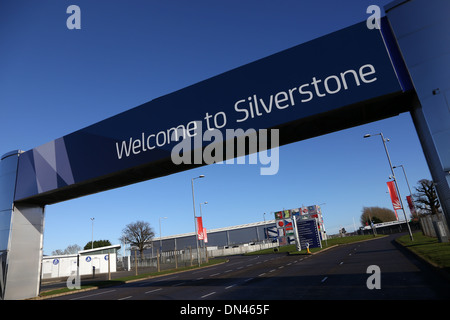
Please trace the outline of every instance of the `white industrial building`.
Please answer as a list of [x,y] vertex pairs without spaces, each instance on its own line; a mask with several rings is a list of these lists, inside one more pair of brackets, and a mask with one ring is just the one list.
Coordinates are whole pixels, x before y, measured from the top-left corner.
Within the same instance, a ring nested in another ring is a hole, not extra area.
[[80,251],[76,254],[48,256],[44,256],[42,260],[42,279],[68,277],[71,275],[76,274],[77,270],[77,264],[79,267],[79,276],[93,274],[93,270],[95,267],[95,274],[99,273],[116,272],[117,251],[122,247],[119,245],[113,245],[104,247]]

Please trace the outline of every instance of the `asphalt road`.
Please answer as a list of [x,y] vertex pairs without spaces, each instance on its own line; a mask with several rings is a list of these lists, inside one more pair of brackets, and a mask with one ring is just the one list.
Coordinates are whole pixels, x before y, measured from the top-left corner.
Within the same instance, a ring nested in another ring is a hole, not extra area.
[[[399,234],[379,239],[336,247],[314,255],[289,256],[282,254],[275,254],[255,256],[232,256],[227,263],[214,266],[116,286],[53,298],[53,300],[179,300],[194,301],[217,300],[237,301],[242,300],[358,300],[429,300],[450,298],[450,283],[432,268],[398,246],[392,241]],[[376,276],[367,267],[375,265],[380,271],[377,281],[368,281],[379,284],[379,288],[368,289],[367,282],[370,276],[372,280]]]

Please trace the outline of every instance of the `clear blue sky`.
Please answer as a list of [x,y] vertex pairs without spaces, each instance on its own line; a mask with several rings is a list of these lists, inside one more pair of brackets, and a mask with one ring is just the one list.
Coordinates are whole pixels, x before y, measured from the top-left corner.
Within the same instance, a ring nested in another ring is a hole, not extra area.
[[[247,63],[367,19],[366,8],[373,3],[381,7],[391,1],[369,0],[335,1],[330,0],[276,1],[257,0],[177,1],[46,1],[23,1],[3,0],[0,4],[0,154],[17,149],[28,150],[156,98]],[[388,146],[394,165],[405,165],[411,186],[423,178],[431,178],[409,113],[395,117],[280,147],[280,169],[276,176],[260,176],[258,165],[212,165],[45,207],[44,255],[76,243],[82,247],[91,239],[91,217],[95,218],[94,239],[106,239],[116,244],[126,224],[140,220],[149,221],[159,237],[159,217],[168,217],[162,223],[162,235],[172,235],[194,231],[191,186],[191,178],[204,174],[206,178],[195,181],[196,204],[208,201],[208,205],[203,207],[204,225],[209,229],[261,221],[265,211],[267,220],[273,216],[269,212],[322,203],[324,222],[329,233],[336,233],[341,226],[352,232],[354,220],[357,228],[363,206],[376,206],[392,208],[386,185],[390,171],[380,136],[363,140],[363,134],[381,132],[390,139]],[[67,6],[75,4],[81,8],[81,30],[70,30],[66,28]],[[396,173],[403,198],[409,193],[401,170]]]

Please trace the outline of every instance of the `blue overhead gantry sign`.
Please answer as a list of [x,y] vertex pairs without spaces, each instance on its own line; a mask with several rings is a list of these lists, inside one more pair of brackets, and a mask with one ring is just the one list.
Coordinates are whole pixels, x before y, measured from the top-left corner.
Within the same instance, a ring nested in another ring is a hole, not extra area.
[[[49,204],[170,174],[204,164],[174,164],[171,160],[171,150],[180,138],[192,138],[210,129],[264,129],[279,128],[280,144],[285,144],[395,115],[410,108],[409,82],[402,61],[396,59],[399,55],[387,21],[382,18],[382,29],[369,30],[363,22],[253,62],[159,98],[28,151],[20,154],[15,201],[38,204]],[[174,133],[177,128],[182,130],[182,135]]]

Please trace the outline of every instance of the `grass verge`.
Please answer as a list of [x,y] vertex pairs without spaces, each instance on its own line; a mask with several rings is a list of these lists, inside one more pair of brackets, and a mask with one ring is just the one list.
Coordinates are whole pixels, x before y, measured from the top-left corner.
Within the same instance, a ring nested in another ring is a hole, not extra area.
[[421,232],[413,233],[413,242],[408,235],[402,236],[396,239],[397,242],[434,266],[442,269],[450,274],[450,242],[444,243],[440,243],[437,238],[430,237],[426,236]]

